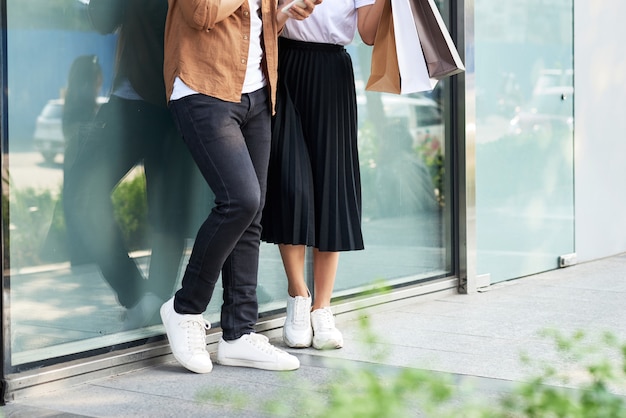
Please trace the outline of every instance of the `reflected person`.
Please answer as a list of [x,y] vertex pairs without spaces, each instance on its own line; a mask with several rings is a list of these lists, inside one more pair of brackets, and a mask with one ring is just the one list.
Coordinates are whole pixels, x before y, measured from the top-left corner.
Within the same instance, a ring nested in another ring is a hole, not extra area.
[[[98,108],[98,93],[102,85],[103,78],[101,66],[96,55],[82,55],[74,59],[70,68],[65,92],[62,119],[62,130],[66,148],[76,147],[75,143],[80,134],[92,123]],[[78,235],[67,239],[70,262],[74,265],[83,264],[91,261],[83,245],[77,245],[81,239]],[[64,177],[67,177],[67,166],[64,159]]]
[[[393,121],[386,124],[384,128],[387,135],[384,141],[380,141],[377,160],[377,168],[374,174],[375,202],[376,210],[373,215],[380,218],[386,218],[410,216],[414,217],[420,214],[435,214],[439,207],[435,191],[435,185],[430,171],[418,153],[413,150],[413,138],[405,123],[400,121]],[[436,166],[436,160],[432,164]]]
[[83,55],[74,59],[69,71],[67,86],[65,91],[62,121],[62,130],[66,145],[74,142],[82,127],[91,122],[96,113],[98,105],[97,101],[98,93],[102,85],[102,69],[99,63],[97,55]]
[[[162,73],[164,28],[167,11],[167,0],[90,0],[89,13],[93,25],[102,35],[116,31],[118,35],[116,70],[110,100],[100,107],[91,128],[69,146],[66,153],[66,176],[64,182],[64,210],[69,236],[75,240],[73,246],[81,245],[96,262],[106,280],[116,294],[118,302],[126,309],[125,328],[133,328],[152,324],[159,306],[171,296],[175,284],[172,278],[177,277],[185,241],[185,226],[180,223],[187,218],[185,196],[189,196],[188,186],[189,170],[193,163],[178,134],[165,102],[165,91]],[[119,225],[115,220],[111,194],[120,181],[136,166],[140,164],[144,167],[152,250],[147,281],[136,263],[130,256]]]

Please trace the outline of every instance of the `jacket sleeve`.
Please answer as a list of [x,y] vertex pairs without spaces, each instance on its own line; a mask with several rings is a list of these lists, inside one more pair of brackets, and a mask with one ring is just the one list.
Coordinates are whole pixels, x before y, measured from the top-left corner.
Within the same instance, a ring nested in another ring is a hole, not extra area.
[[89,17],[93,27],[102,34],[108,34],[113,32],[122,24],[128,0],[90,0],[88,8]]
[[218,7],[220,3],[220,0],[170,0],[170,7],[174,8],[175,7],[179,8],[180,14],[187,25],[194,29],[206,31],[212,29],[216,22]]

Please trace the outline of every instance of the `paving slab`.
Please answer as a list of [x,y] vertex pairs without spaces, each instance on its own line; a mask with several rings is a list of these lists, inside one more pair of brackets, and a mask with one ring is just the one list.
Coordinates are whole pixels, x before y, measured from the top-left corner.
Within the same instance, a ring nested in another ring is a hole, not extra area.
[[[563,358],[555,351],[553,342],[540,335],[543,329],[557,329],[566,334],[581,330],[591,335],[609,332],[626,342],[626,325],[623,302],[626,298],[626,254],[608,258],[497,284],[472,295],[447,295],[398,307],[378,307],[374,312],[362,311],[369,323],[368,331],[377,335],[376,343],[366,343],[368,333],[360,327],[361,319],[337,317],[338,323],[344,332],[345,346],[342,350],[320,351],[312,349],[292,350],[301,360],[302,367],[295,372],[279,373],[251,369],[216,366],[210,374],[200,375],[187,372],[174,362],[97,380],[75,386],[17,400],[1,408],[0,412],[9,417],[226,417],[266,417],[272,415],[264,409],[268,401],[281,400],[297,416],[307,416],[307,411],[300,410],[296,399],[314,395],[324,397],[330,383],[337,381],[346,370],[356,367],[376,367],[381,374],[395,373],[405,368],[427,370],[448,378],[470,398],[491,403],[540,370],[521,361],[522,353],[539,363],[544,362],[566,371],[572,366],[571,359]],[[616,388],[617,393],[626,396],[625,388]],[[282,342],[274,339],[274,343],[282,347]]]

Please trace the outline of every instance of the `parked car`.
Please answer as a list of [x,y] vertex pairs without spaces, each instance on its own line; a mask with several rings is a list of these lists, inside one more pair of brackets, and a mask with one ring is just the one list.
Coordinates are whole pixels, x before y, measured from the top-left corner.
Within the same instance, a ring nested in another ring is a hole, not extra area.
[[[51,99],[45,105],[36,120],[34,139],[35,149],[40,152],[46,162],[50,163],[54,161],[57,155],[64,155],[65,145],[65,141],[62,129],[62,120],[64,101],[63,99]],[[108,101],[108,98],[100,96],[96,99],[99,106]]]
[[[410,96],[384,93],[380,93],[380,97],[382,102],[382,111],[388,122],[398,122],[405,126],[410,133],[413,140],[413,146],[417,147],[427,141],[434,141],[443,147],[444,135],[444,126],[443,119],[440,108],[436,101],[424,95],[418,95]],[[362,92],[357,93],[357,102],[360,122],[365,121],[368,117],[366,105],[366,95]]]
[[57,154],[63,154],[64,150],[64,138],[62,130],[63,99],[54,99],[48,101],[37,118],[36,123],[34,137],[35,147],[37,151],[41,153],[46,162],[53,162]]
[[544,87],[540,90],[536,90],[528,104],[520,109],[518,113],[510,122],[510,132],[515,135],[528,134],[540,134],[551,137],[572,132],[574,123],[573,112],[573,106],[574,94],[573,87],[569,86],[558,86],[554,87]]
[[563,88],[572,87],[574,82],[574,71],[571,69],[543,69],[540,73],[533,89],[533,94],[539,94],[559,87]]

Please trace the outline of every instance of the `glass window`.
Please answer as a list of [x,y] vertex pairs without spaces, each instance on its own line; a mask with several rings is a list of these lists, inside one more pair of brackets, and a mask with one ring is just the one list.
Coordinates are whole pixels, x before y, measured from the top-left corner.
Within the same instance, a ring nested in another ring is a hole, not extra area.
[[573,140],[573,4],[571,0],[557,0],[547,1],[529,0],[511,3],[491,0],[477,0],[475,4],[476,141],[477,268],[479,274],[490,274],[493,282],[519,277],[558,267],[558,257],[574,251]]
[[366,91],[372,49],[357,39],[348,49],[352,56],[355,69],[359,123],[359,148],[361,169],[365,250],[341,254],[336,289],[338,294],[348,293],[378,281],[395,284],[444,275],[452,270],[451,258],[450,201],[449,194],[452,175],[447,167],[449,140],[446,135],[443,110],[445,83],[441,82],[433,92],[403,95]]
[[[212,194],[195,168],[163,102],[162,65],[159,60],[167,1],[59,0],[7,0],[7,116],[8,136],[5,140],[4,183],[5,288],[10,341],[5,341],[5,368],[11,372],[164,338],[157,307],[177,289],[198,228],[212,206]],[[356,73],[365,250],[341,254],[336,296],[352,295],[380,280],[399,285],[449,274],[452,269],[451,171],[449,167],[449,146],[444,108],[448,105],[446,83],[441,82],[434,92],[404,96],[365,92],[372,50],[357,40],[349,47]],[[285,308],[286,280],[277,246],[262,243],[258,294],[262,316]],[[219,284],[205,317],[218,323],[221,295]],[[127,49],[117,47],[123,38]]]

